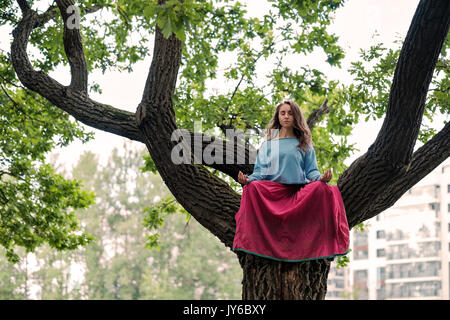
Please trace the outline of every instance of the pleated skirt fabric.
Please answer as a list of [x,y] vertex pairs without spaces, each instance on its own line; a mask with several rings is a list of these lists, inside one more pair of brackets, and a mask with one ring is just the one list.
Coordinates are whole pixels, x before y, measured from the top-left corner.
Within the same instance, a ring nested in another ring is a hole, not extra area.
[[267,180],[256,180],[244,185],[239,212],[235,214],[236,226],[236,232],[233,244],[233,249],[280,261],[294,262],[335,257],[349,253],[349,229],[342,197],[338,187],[320,181],[316,181],[303,185],[289,185]]

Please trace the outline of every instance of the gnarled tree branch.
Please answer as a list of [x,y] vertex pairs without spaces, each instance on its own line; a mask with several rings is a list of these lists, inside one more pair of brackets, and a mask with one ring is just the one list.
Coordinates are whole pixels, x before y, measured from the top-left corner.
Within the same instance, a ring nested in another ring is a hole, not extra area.
[[168,39],[164,38],[158,25],[156,29],[153,57],[144,90],[143,96],[136,113],[136,122],[144,137],[144,141],[157,168],[162,178],[171,192],[180,204],[201,224],[220,239],[226,246],[231,247],[233,242],[235,226],[234,215],[239,210],[240,197],[227,183],[213,175],[202,164],[195,164],[193,153],[187,163],[175,164],[172,157],[172,152],[179,141],[171,141],[172,134],[178,129],[172,102],[172,98],[175,87],[182,54],[182,42],[172,34]]
[[30,10],[31,10],[31,6],[29,5],[28,1],[24,0],[17,0],[17,2],[21,10],[24,14]]
[[[352,194],[349,198],[350,187],[343,195],[350,227],[369,219],[392,206],[406,192],[437,167],[437,166],[450,157],[450,123],[447,123],[444,128],[425,144],[416,151],[415,151],[409,164],[396,172],[391,177],[390,183],[385,185],[382,191],[378,185],[376,189],[371,195],[370,204],[365,203],[366,198],[358,194]],[[364,166],[368,171],[374,175],[381,175],[382,169],[373,165],[373,162],[368,162],[367,154],[355,160],[354,165],[364,171]],[[348,177],[341,176],[347,180],[339,179],[338,186],[343,190],[347,190],[344,184],[350,181]],[[357,180],[353,180],[353,184],[356,188],[360,188]],[[350,214],[357,211],[360,214]]]
[[[63,19],[64,26],[63,39],[65,52],[68,59],[71,70],[71,82],[69,87],[75,91],[79,91],[85,93],[87,96],[88,80],[88,76],[87,65],[81,40],[81,37],[79,29],[79,24],[80,18],[78,8],[76,8],[71,0],[56,0],[57,4]],[[69,21],[69,19],[73,20],[75,21]]]
[[385,119],[378,135],[373,145],[369,148],[369,152],[378,157],[384,158],[396,168],[400,168],[408,164],[411,158],[421,124],[428,90],[441,50],[449,29],[450,19],[450,2],[446,0],[428,1],[422,0],[418,6],[400,53],[393,80]]
[[328,103],[328,99],[326,98],[319,108],[316,108],[316,109],[312,111],[307,120],[307,123],[310,129],[311,130],[312,130],[316,123],[319,122],[324,115],[330,112],[331,108],[327,105]]
[[[423,115],[426,96],[438,58],[449,29],[450,21],[450,1],[444,0],[429,1],[421,0],[415,13],[401,52],[394,76],[385,120],[377,138],[366,154],[357,159],[343,174],[339,179],[338,184],[342,194],[350,227],[368,219],[386,209],[393,204],[412,186],[413,181],[417,182],[418,177],[423,177],[434,168],[448,156],[448,125],[419,151],[412,157],[413,148],[416,142]],[[447,150],[437,151],[436,146],[447,147]],[[436,154],[424,154],[423,150],[432,151]],[[415,176],[411,173],[413,167]],[[394,193],[393,186],[397,188]],[[399,185],[399,180],[404,185]]]

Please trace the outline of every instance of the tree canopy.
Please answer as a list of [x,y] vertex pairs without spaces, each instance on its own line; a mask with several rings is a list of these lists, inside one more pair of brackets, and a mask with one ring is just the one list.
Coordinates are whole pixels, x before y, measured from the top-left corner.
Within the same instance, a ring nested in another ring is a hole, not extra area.
[[[93,138],[79,123],[145,143],[149,151],[143,170],[159,173],[179,203],[228,247],[234,235],[234,214],[239,206],[237,171],[252,172],[253,164],[210,164],[171,166],[168,160],[173,143],[169,135],[177,128],[187,129],[195,140],[200,139],[204,150],[210,139],[219,146],[226,146],[225,129],[251,130],[256,134],[244,143],[247,161],[271,117],[276,103],[287,97],[294,99],[309,118],[320,169],[334,168],[333,181],[340,187],[351,227],[374,216],[391,205],[405,192],[450,155],[449,123],[438,133],[420,125],[423,114],[431,120],[436,113],[449,114],[449,5],[444,1],[421,1],[405,41],[395,50],[378,43],[364,51],[349,71],[355,78],[351,85],[328,79],[317,67],[301,64],[301,56],[315,52],[324,53],[324,62],[338,69],[345,53],[338,43],[338,36],[328,31],[334,12],[346,3],[340,0],[279,1],[269,0],[272,9],[261,17],[252,16],[241,2],[224,0],[112,1],[84,1],[76,5],[71,1],[61,0],[49,5],[42,1],[22,1],[1,0],[0,27],[13,30],[11,48],[2,45],[0,56],[1,79],[0,142],[0,244],[6,248],[9,261],[18,261],[13,249],[19,246],[31,251],[44,242],[57,249],[72,249],[92,241],[92,237],[80,231],[72,210],[87,207],[95,202],[93,193],[84,191],[80,180],[67,180],[56,174],[45,161],[45,155],[56,145],[67,145],[76,138],[86,142]],[[101,84],[88,82],[88,74],[95,70],[123,70],[132,73],[134,64],[151,54],[153,58],[141,102],[135,114],[91,99],[88,92],[101,92]],[[347,168],[343,162],[353,151],[346,138],[361,118],[385,118],[385,123],[377,139],[367,153]],[[71,66],[71,83],[64,86],[49,75],[59,65]],[[208,87],[208,81],[221,77],[234,86],[214,91]],[[299,69],[287,68],[284,58],[299,55]],[[226,67],[220,64],[220,54],[232,54],[236,62]],[[259,65],[273,63],[270,72],[263,77],[257,73]],[[192,119],[201,119],[203,132],[195,132]],[[69,22],[77,22],[79,8],[79,28],[71,28]],[[417,139],[425,144],[413,153]],[[430,19],[430,23],[420,23],[424,19]]]

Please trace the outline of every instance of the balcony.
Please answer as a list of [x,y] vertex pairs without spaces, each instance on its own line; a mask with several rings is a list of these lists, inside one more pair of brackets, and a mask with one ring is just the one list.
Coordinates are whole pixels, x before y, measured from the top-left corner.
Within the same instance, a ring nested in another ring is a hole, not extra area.
[[419,282],[435,281],[439,281],[441,280],[440,276],[427,276],[423,277],[415,276],[417,277],[409,278],[406,277],[404,278],[386,279],[385,282],[387,284],[401,283],[416,282],[421,281]]
[[430,281],[428,282],[421,282],[399,283],[387,283],[386,290],[386,300],[397,299],[418,299],[416,298],[425,299],[442,299],[441,281]]
[[440,255],[436,255],[438,256],[424,257],[418,257],[406,258],[402,258],[386,260],[386,265],[399,264],[404,264],[418,262],[440,261],[441,261],[441,259]]

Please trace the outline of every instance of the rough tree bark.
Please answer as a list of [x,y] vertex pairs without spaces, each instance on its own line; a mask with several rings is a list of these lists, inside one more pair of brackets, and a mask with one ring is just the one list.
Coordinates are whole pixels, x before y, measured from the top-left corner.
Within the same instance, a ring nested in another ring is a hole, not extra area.
[[[134,114],[95,101],[89,98],[87,91],[87,71],[79,30],[64,28],[64,45],[71,69],[72,79],[70,86],[62,85],[43,72],[34,70],[29,60],[26,50],[30,32],[55,17],[56,7],[52,6],[44,14],[37,14],[26,2],[17,0],[22,12],[22,19],[13,32],[14,40],[11,47],[11,53],[14,69],[24,86],[40,94],[56,106],[67,112],[86,125],[145,143],[148,150],[162,178],[179,203],[201,224],[216,236],[228,247],[232,247],[235,230],[234,216],[240,205],[240,196],[225,182],[211,174],[204,166],[212,167],[231,176],[237,181],[237,171],[252,172],[253,165],[247,164],[254,161],[255,152],[249,145],[234,145],[229,142],[211,138],[201,133],[188,132],[191,139],[185,143],[192,145],[199,140],[203,149],[213,141],[214,145],[223,150],[223,164],[194,163],[192,154],[192,164],[175,165],[171,160],[171,151],[179,141],[171,141],[171,134],[178,129],[172,103],[172,99],[181,59],[182,42],[173,35],[167,39],[163,37],[160,28],[156,27],[153,57],[141,102]],[[338,183],[345,205],[350,228],[378,214],[392,205],[410,188],[450,156],[450,123],[414,154],[413,149],[421,123],[426,95],[436,63],[450,24],[450,0],[421,0],[417,8],[400,55],[393,82],[385,121],[376,140],[366,154],[357,159],[339,179]],[[278,262],[239,252],[238,258],[244,272],[242,298],[247,299],[324,299],[330,262],[326,259],[299,263]],[[245,148],[246,164],[226,164],[227,150],[233,149],[233,157],[241,147]],[[74,3],[68,0],[57,0],[57,5],[65,23],[67,18],[66,8]],[[311,127],[320,116],[328,111],[325,102],[319,111],[314,112],[309,123]],[[101,8],[95,5],[89,13]]]
[[327,279],[331,261],[330,259],[321,259],[294,263],[288,262],[280,262],[263,258],[242,252],[238,252],[239,262],[243,269],[243,279],[242,298],[246,300],[324,300],[327,290]]

